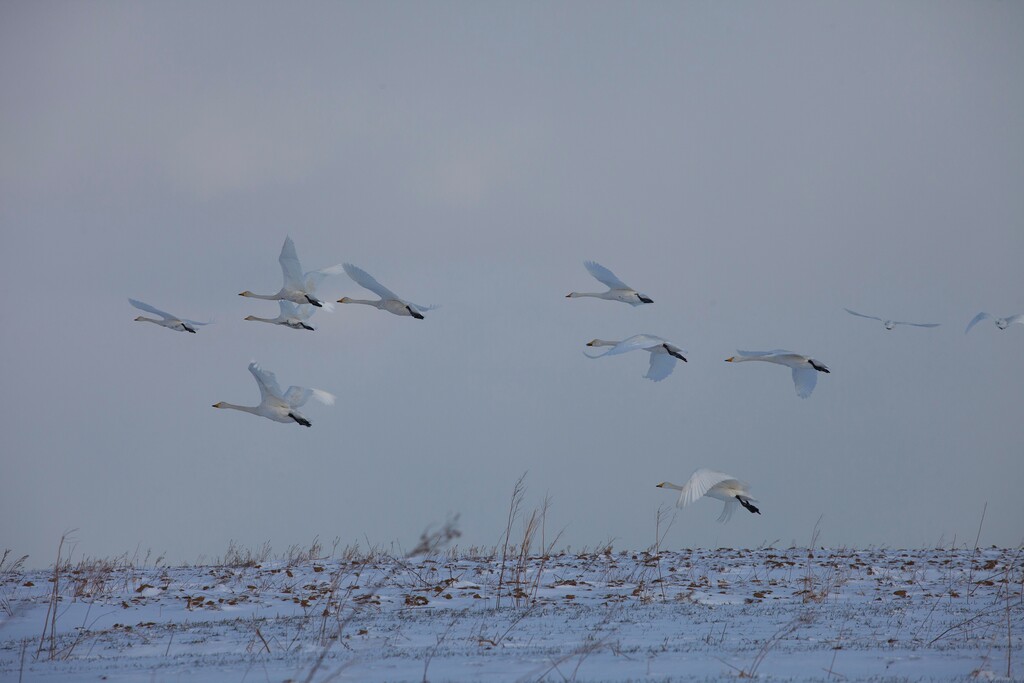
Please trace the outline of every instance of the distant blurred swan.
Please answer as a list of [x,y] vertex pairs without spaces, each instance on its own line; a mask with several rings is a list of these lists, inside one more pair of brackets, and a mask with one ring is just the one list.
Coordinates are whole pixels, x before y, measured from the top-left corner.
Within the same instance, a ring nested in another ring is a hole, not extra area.
[[240,296],[269,300],[286,300],[298,304],[310,304],[317,307],[324,307],[330,311],[333,307],[329,304],[325,305],[315,295],[316,288],[326,276],[336,275],[342,272],[342,265],[337,265],[303,274],[296,252],[294,244],[290,237],[286,237],[279,256],[279,262],[283,272],[283,286],[277,293],[269,295],[255,294],[248,290],[241,292]]
[[160,310],[143,302],[128,298],[130,304],[138,309],[161,316],[160,320],[143,316],[138,316],[133,320],[151,322],[176,331],[196,333],[195,327],[210,324],[207,322],[201,322],[180,318],[169,313]]
[[608,292],[590,293],[570,292],[565,298],[590,297],[624,302],[634,306],[653,303],[651,298],[634,290],[617,277],[607,268],[593,261],[587,261],[583,264],[592,276],[610,288]]
[[586,344],[591,347],[614,347],[604,353],[596,355],[584,354],[591,358],[598,358],[625,353],[636,350],[645,350],[650,352],[650,363],[648,372],[644,377],[657,382],[662,380],[672,373],[677,359],[687,362],[683,350],[664,339],[653,335],[640,334],[621,341],[610,341],[595,339]]
[[726,359],[726,362],[762,361],[788,366],[792,369],[792,376],[798,397],[807,398],[812,392],[816,384],[818,372],[830,373],[829,369],[820,362],[805,356],[781,349],[771,351],[757,352],[737,350],[738,355]]
[[703,468],[696,470],[686,484],[681,486],[668,482],[660,482],[657,487],[681,491],[677,500],[676,507],[683,507],[704,496],[724,501],[725,505],[718,519],[719,523],[728,521],[734,513],[737,503],[752,513],[761,514],[758,508],[751,504],[757,500],[750,497],[748,484],[729,475]]
[[890,320],[868,315],[861,314],[847,308],[844,308],[849,314],[860,317],[876,320],[882,322],[886,330],[892,330],[897,325],[905,325],[929,328],[940,326],[940,324],[925,324]]
[[332,394],[318,389],[290,386],[287,391],[282,392],[273,373],[262,369],[256,362],[251,362],[248,367],[260,389],[262,401],[258,406],[240,406],[225,402],[218,402],[212,407],[239,410],[280,422],[286,423],[295,422],[308,428],[312,424],[296,410],[307,402],[312,397],[327,405],[333,405],[335,398]]
[[399,316],[410,316],[416,319],[424,319],[422,313],[437,308],[437,306],[423,306],[403,300],[393,292],[382,285],[366,272],[355,266],[347,263],[343,265],[344,270],[356,283],[378,295],[381,299],[375,300],[364,300],[345,297],[339,299],[338,303],[352,303],[369,305]]
[[312,331],[316,329],[305,323],[314,314],[315,307],[309,304],[297,305],[287,300],[279,300],[280,312],[279,316],[273,319],[263,318],[251,315],[246,317],[245,320],[250,321],[257,321],[285,326],[294,329],[303,329]]
[[969,322],[965,330],[965,334],[968,332],[979,322],[986,319],[993,319],[997,328],[1004,331],[1010,324],[1024,324],[1024,314],[1018,314],[1009,316],[1005,318],[997,318],[986,312],[980,312]]

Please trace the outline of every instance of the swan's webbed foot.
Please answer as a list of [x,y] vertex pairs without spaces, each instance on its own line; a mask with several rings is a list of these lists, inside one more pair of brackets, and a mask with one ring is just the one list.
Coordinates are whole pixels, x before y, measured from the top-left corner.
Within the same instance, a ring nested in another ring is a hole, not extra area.
[[663,348],[672,356],[684,362],[688,362],[686,358],[680,353],[674,351],[666,345],[663,345]]
[[653,299],[650,298],[645,296],[638,295],[638,298],[642,303],[649,304],[653,303]]
[[761,514],[758,508],[753,505],[746,499],[737,495],[737,499],[743,507],[752,513]]
[[187,325],[183,325],[184,331],[195,334],[196,330],[192,328]]
[[301,328],[308,330],[313,331],[316,329],[312,327],[303,323],[300,323]]
[[305,297],[310,304],[317,307],[322,307],[322,303],[318,300],[310,295],[306,294]]
[[818,363],[811,359],[808,360],[813,369],[823,373],[830,374],[829,369],[825,365]]
[[304,418],[300,416],[293,413],[289,413],[288,416],[295,420],[299,424],[305,427],[311,427],[311,422]]
[[409,313],[413,318],[421,320],[424,319],[424,316],[410,306],[406,306]]

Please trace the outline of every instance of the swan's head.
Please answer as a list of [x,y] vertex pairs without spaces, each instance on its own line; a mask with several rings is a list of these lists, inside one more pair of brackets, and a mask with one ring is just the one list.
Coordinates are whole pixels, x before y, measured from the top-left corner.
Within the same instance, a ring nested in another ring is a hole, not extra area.
[[995,323],[999,330],[1005,330],[1008,326],[1009,322],[1005,319],[996,319]]
[[337,300],[337,303],[348,303],[352,301],[352,299],[348,297],[342,297],[341,299]]
[[893,330],[895,326],[895,322],[890,320],[887,320],[883,323],[886,330]]
[[601,341],[602,340],[596,339],[592,340],[586,344],[588,347],[592,347],[599,346]]
[[134,321],[144,321],[146,320],[143,316],[139,316],[135,318]]
[[224,402],[219,402],[217,403],[212,405],[212,407],[217,408],[224,408],[225,406]]
[[577,293],[575,292],[569,292],[571,293],[567,294],[565,298],[573,298],[577,296]]
[[250,315],[245,318],[244,319],[244,320],[251,321],[256,320],[256,317],[251,315]]
[[668,482],[661,482],[656,485],[656,487],[661,488],[665,488]]
[[240,293],[239,296],[244,296],[246,297],[253,296],[253,295],[252,291],[247,290]]
[[735,356],[733,356],[726,359],[725,358],[725,362],[737,362],[737,357]]

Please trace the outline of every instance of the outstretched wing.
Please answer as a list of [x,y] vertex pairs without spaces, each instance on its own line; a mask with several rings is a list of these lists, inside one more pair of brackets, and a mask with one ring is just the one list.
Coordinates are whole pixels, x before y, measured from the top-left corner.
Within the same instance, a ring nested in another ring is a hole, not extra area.
[[283,272],[284,287],[288,289],[304,290],[304,281],[302,271],[293,242],[289,235],[285,240],[280,253],[279,262]]
[[816,385],[817,379],[818,371],[812,367],[794,367],[792,370],[792,376],[795,386],[797,395],[802,398],[807,398],[812,392]]
[[297,408],[303,405],[312,397],[327,405],[333,405],[335,400],[335,396],[326,391],[295,386],[290,386],[284,396],[284,401],[294,408]]
[[678,507],[683,507],[704,496],[713,486],[734,478],[730,475],[704,468],[700,468],[694,472],[689,480],[683,485],[676,503]]
[[664,379],[672,373],[676,364],[676,358],[668,353],[650,353],[650,359],[649,370],[644,377],[656,382]]
[[177,316],[171,314],[155,308],[143,302],[129,298],[128,300],[130,304],[140,310],[161,316],[164,320],[178,320]]
[[729,521],[733,515],[738,504],[737,500],[734,498],[726,501],[722,511],[716,521],[723,523]]
[[282,400],[282,393],[275,376],[273,372],[263,369],[254,361],[249,364],[248,368],[254,377],[260,389],[262,401],[266,401],[268,397],[280,400]]
[[965,330],[965,334],[969,332],[977,323],[985,319],[991,319],[992,317],[989,313],[985,312],[980,312],[969,322]]
[[326,277],[337,275],[345,271],[342,264],[338,264],[333,266],[305,273],[304,278],[306,291],[312,293]]
[[1006,317],[1006,321],[1008,325],[1017,323],[1018,324],[1024,324],[1024,314],[1017,314]]
[[589,273],[595,278],[607,286],[611,289],[632,289],[618,278],[607,268],[593,261],[586,261],[584,264]]
[[845,311],[852,315],[864,318],[872,319],[873,320],[882,321],[882,319],[878,317],[874,316],[867,315],[859,313],[847,308],[844,308]]
[[344,270],[351,279],[364,288],[373,292],[383,299],[390,299],[401,300],[396,294],[379,283],[370,275],[361,269],[351,264],[346,263],[342,265]]

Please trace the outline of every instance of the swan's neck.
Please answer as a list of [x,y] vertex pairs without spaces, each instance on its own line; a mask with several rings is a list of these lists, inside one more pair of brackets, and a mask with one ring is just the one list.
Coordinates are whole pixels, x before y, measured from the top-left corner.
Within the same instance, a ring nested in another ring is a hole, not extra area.
[[275,323],[280,322],[276,319],[268,319],[262,318],[255,316],[250,315],[245,318],[245,320],[250,321],[258,321],[268,323]]
[[340,303],[351,303],[368,305],[373,306],[378,308],[382,308],[384,301],[383,299],[373,300],[364,300],[345,297],[338,302]]
[[616,341],[612,341],[596,339],[591,342],[587,345],[594,347],[617,346],[620,342]]
[[566,298],[594,297],[595,298],[608,298],[605,296],[608,292],[602,293],[592,293],[570,292]]
[[254,407],[237,405],[226,402],[220,402],[214,406],[220,408],[232,409],[249,413],[253,414],[257,414],[258,407]]
[[143,321],[150,322],[156,324],[163,325],[164,321],[146,317],[142,316],[138,316],[134,321]]
[[281,299],[280,294],[265,295],[253,293],[247,290],[241,293],[240,292],[240,296],[268,300],[277,300]]
[[683,487],[679,485],[669,482],[663,482],[657,486],[659,487],[682,491]]

